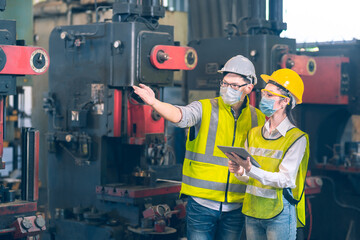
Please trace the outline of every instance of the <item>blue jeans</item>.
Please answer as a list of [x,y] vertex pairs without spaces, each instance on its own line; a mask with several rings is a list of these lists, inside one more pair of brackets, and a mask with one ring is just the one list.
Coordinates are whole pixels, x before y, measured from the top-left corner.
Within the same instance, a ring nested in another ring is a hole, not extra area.
[[295,206],[290,204],[285,198],[283,198],[284,208],[282,212],[277,216],[271,219],[258,219],[250,217],[246,217],[246,235],[248,240],[260,240],[264,239],[273,240],[296,240],[296,217]]
[[212,239],[221,240],[240,240],[245,220],[245,218],[241,211],[241,208],[231,211],[227,212],[223,212],[215,210],[210,209],[199,204],[189,196],[188,201],[186,208],[187,214],[186,218],[187,222],[187,236],[188,240],[214,240]]

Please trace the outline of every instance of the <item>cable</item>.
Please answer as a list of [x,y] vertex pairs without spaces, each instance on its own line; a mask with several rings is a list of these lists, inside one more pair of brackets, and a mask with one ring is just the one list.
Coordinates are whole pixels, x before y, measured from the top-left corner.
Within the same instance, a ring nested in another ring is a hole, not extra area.
[[346,208],[354,210],[360,212],[360,208],[359,208],[349,205],[342,203],[338,200],[335,193],[336,193],[336,188],[334,180],[329,177],[325,176],[318,176],[321,178],[327,180],[332,184],[333,188],[333,197],[336,204],[343,208]]
[[159,26],[159,24],[157,20],[152,20],[150,21],[144,18],[139,16],[134,16],[136,17],[132,20],[135,22],[141,22],[145,24],[150,30],[156,30]]
[[310,220],[309,227],[309,231],[307,239],[310,240],[312,229],[312,220],[313,222],[312,216],[312,212],[310,198],[306,198],[307,206],[308,206],[309,216],[309,222]]
[[97,0],[94,0],[94,8],[97,9]]
[[99,14],[99,10],[101,9],[104,10],[111,9],[111,6],[102,6],[96,7],[95,5],[96,12],[95,17],[96,15],[96,23],[98,23],[100,18]]

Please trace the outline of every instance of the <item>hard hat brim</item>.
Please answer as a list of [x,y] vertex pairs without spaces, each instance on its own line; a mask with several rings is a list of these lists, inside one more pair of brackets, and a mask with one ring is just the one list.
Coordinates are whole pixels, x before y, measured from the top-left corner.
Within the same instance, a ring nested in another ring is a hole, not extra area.
[[238,73],[234,71],[229,71],[221,70],[216,71],[219,73],[223,73],[221,74],[225,73],[223,72],[236,74],[238,75],[246,78],[250,80],[250,83],[254,85],[254,87],[257,83],[257,78],[256,78],[252,80],[251,80],[246,76]]
[[260,75],[263,80],[264,80],[267,84],[269,80],[275,81],[275,82],[277,81],[270,76],[265,74],[262,74]]
[[[265,74],[262,74],[260,75],[261,77],[265,82],[266,83],[267,83],[271,80],[272,81],[277,82],[275,79],[270,76]],[[294,96],[296,103],[297,104],[301,104],[302,102],[302,100],[298,99],[293,93],[292,95]]]
[[242,76],[244,76],[234,71],[226,70],[221,69],[221,70],[216,71],[219,73],[223,73],[221,74],[226,73],[232,73]]

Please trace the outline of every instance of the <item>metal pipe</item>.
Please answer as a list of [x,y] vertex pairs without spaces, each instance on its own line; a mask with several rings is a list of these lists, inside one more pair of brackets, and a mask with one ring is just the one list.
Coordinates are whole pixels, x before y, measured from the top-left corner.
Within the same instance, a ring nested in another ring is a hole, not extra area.
[[283,22],[283,1],[281,0],[269,0],[269,20],[281,22]]
[[138,5],[142,3],[141,2],[140,0],[115,0],[115,3],[119,3],[130,4]]
[[[147,0],[149,1],[151,6],[156,7],[162,6],[162,0]],[[145,4],[143,3],[147,1],[146,0],[143,0],[142,3],[144,6]]]
[[5,138],[7,133],[6,122],[7,113],[6,112],[6,98],[8,97],[4,96],[2,97],[3,109],[3,138]]
[[152,4],[152,0],[142,0],[142,6],[145,7],[150,7]]
[[13,227],[12,228],[0,229],[0,235],[6,234],[9,233],[16,231],[16,229],[17,228]]
[[251,15],[250,17],[254,19],[265,19],[266,17],[266,4],[265,0],[252,0],[251,2],[250,0],[251,6]]
[[111,6],[100,6],[96,8],[95,15],[96,19],[96,23],[98,23],[100,18],[99,14],[99,10],[104,10],[111,9]]
[[250,0],[242,0],[238,1],[234,1],[235,5],[232,6],[232,8],[234,8],[236,12],[236,16],[234,16],[232,20],[234,24],[235,23],[239,23],[237,22],[241,19],[244,19],[250,17],[251,12],[250,10],[251,2],[248,1]]
[[73,8],[71,5],[68,9],[67,16],[67,25],[73,25]]

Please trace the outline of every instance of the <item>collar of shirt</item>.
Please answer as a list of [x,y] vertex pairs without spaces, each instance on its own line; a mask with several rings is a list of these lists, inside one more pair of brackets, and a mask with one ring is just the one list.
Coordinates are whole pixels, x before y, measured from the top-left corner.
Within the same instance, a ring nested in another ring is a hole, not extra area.
[[232,107],[230,107],[231,112],[233,115],[235,119],[239,119],[238,118],[241,114],[244,108],[246,108],[248,104],[248,96],[245,96],[244,100],[239,110],[239,114],[237,115],[235,111],[234,111]]
[[267,136],[272,135],[272,136],[276,134],[274,133],[279,133],[283,136],[285,136],[287,131],[295,126],[290,122],[288,118],[286,117],[275,129],[273,133],[270,133],[269,126],[270,125],[269,120],[267,121],[266,122],[264,126],[264,135]]

